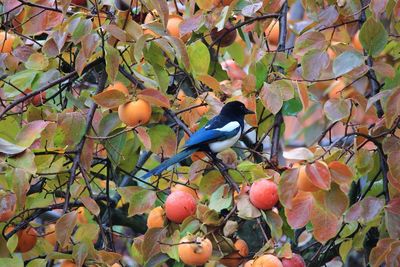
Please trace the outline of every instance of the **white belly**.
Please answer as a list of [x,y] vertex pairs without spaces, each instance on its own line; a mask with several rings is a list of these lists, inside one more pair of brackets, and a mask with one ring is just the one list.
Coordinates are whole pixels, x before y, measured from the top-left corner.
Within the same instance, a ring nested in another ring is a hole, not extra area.
[[221,152],[222,151],[233,146],[239,139],[241,135],[241,131],[237,131],[239,132],[233,137],[229,139],[212,143],[209,144],[210,150],[215,153]]

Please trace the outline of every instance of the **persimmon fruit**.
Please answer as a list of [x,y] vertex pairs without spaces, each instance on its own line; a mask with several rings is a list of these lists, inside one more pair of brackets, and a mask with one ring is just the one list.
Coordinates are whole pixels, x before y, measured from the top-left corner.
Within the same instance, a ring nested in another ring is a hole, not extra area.
[[32,103],[34,106],[38,106],[44,103],[46,99],[46,92],[44,92],[46,91],[42,92],[36,95],[32,98]]
[[120,120],[126,124],[127,126],[134,127],[138,125],[146,124],[149,120],[150,120],[152,111],[150,104],[146,101],[141,99],[136,100],[138,101],[131,101],[122,105],[120,105],[118,109],[118,113]]
[[12,218],[15,214],[16,208],[16,195],[13,193],[5,193],[4,195],[0,196],[0,222],[5,222]]
[[305,166],[301,166],[299,169],[298,179],[297,184],[299,190],[307,192],[314,192],[319,190],[319,188],[312,183],[306,172],[306,168]]
[[292,258],[282,258],[282,263],[283,267],[306,267],[305,261],[304,260],[300,255],[293,253],[292,256]]
[[[35,245],[37,241],[37,238],[38,234],[36,230],[30,226],[27,227],[27,228],[19,230],[16,234],[17,234],[18,238],[18,243],[15,252],[19,252],[24,253],[30,251]],[[11,226],[6,229],[5,233],[7,233],[11,232],[14,228],[15,227]]]
[[236,267],[243,263],[245,261],[245,257],[249,255],[249,249],[246,242],[245,241],[241,239],[237,239],[234,245],[235,252],[231,253],[225,257],[220,260],[220,263],[228,267]]
[[197,191],[189,186],[187,185],[180,184],[176,184],[171,187],[171,192],[181,191],[184,192],[188,193],[196,199],[198,199]]
[[244,267],[252,267],[254,262],[254,260],[250,260],[246,262],[245,262],[243,266]]
[[357,31],[352,40],[353,47],[358,50],[363,50],[363,47],[359,39],[359,33],[361,32]]
[[236,29],[231,30],[234,27],[231,22],[228,21],[225,25],[225,27],[219,31],[218,30],[217,28],[213,28],[210,33],[212,41],[214,42],[217,40],[219,40],[216,44],[220,46],[221,47],[225,47],[229,46],[233,44],[237,36],[237,32]]
[[77,266],[73,261],[69,260],[64,260],[60,265],[60,267],[75,267]]
[[270,209],[275,206],[279,199],[278,196],[278,188],[276,184],[272,181],[267,179],[261,179],[256,181],[251,185],[251,186],[249,194],[250,196],[250,201],[255,207],[263,210],[267,210]]
[[0,53],[9,53],[12,51],[12,47],[15,39],[15,37],[13,34],[9,33],[6,34],[4,31],[1,31],[0,34]]
[[279,22],[277,21],[272,21],[271,23],[264,32],[269,44],[274,46],[278,45],[279,41]]
[[192,236],[184,236],[180,241],[178,247],[178,254],[182,262],[188,265],[193,265],[197,266],[199,265],[203,265],[208,262],[212,254],[212,243],[208,238],[204,238]]
[[196,212],[196,201],[194,197],[190,194],[186,192],[180,191],[175,191],[170,194],[167,198],[165,204],[165,211],[167,218],[171,221],[176,223],[180,223],[184,221],[188,217],[192,215]]
[[283,267],[282,262],[276,256],[269,254],[265,254],[267,255],[262,255],[262,256],[256,259],[252,265],[252,267]]
[[167,24],[167,30],[168,34],[175,37],[180,38],[180,34],[179,27],[180,24],[183,20],[183,18],[177,15],[170,15]]
[[152,228],[160,228],[164,227],[164,217],[165,213],[163,208],[159,206],[154,208],[150,211],[150,212],[147,219],[147,226],[149,229]]

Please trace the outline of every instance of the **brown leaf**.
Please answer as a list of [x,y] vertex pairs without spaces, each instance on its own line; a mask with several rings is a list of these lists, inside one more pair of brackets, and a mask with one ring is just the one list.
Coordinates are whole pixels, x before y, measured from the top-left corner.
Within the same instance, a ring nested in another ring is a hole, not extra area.
[[18,134],[16,138],[17,144],[17,145],[27,147],[31,146],[33,142],[41,136],[41,132],[45,129],[50,122],[49,121],[37,120],[38,121],[33,121],[25,125],[24,126]]
[[84,205],[93,215],[98,216],[100,213],[100,208],[96,202],[96,201],[89,197],[80,197],[80,199]]
[[369,258],[369,262],[371,266],[372,267],[378,267],[382,265],[385,261],[386,255],[389,253],[390,249],[390,245],[397,241],[394,239],[388,238],[384,238],[379,240],[376,246],[371,251]]
[[398,88],[393,90],[392,94],[389,97],[386,103],[386,110],[385,114],[386,118],[385,117],[386,122],[386,126],[387,128],[391,128],[395,120],[400,114],[400,89]]
[[240,194],[237,198],[237,202],[238,216],[245,219],[252,219],[261,216],[260,210],[255,207],[251,204],[250,199],[248,194]]
[[119,106],[120,105],[125,103],[128,99],[126,95],[122,92],[116,89],[109,89],[111,90],[106,90],[92,97],[95,102],[99,105],[106,108],[114,108]]
[[74,211],[69,213],[64,214],[61,218],[57,220],[55,227],[55,231],[57,240],[59,243],[61,247],[65,247],[69,242],[69,240],[74,229],[77,223],[77,213],[78,212]]
[[324,243],[335,236],[340,226],[340,220],[334,215],[322,207],[318,206],[319,205],[314,205],[311,212],[311,222],[313,225],[313,235],[315,239],[319,242]]
[[149,88],[148,88],[138,92],[137,97],[150,103],[151,104],[161,107],[168,108],[170,108],[170,104],[169,100],[163,93],[158,90]]

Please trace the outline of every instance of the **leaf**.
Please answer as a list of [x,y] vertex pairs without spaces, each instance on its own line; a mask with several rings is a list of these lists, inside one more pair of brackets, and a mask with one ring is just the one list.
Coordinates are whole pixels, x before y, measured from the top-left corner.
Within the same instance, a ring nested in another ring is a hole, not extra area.
[[72,233],[77,223],[77,213],[78,212],[75,211],[64,214],[60,219],[57,220],[55,227],[55,231],[57,240],[62,248],[64,248],[69,242]]
[[317,205],[314,205],[311,211],[311,222],[313,226],[313,235],[315,239],[319,242],[323,244],[336,235],[339,229],[340,225],[340,220],[331,213],[322,207]]
[[213,170],[211,171],[206,173],[201,179],[199,187],[200,192],[204,194],[211,195],[218,188],[223,184],[225,183],[225,180],[219,171]]
[[377,56],[383,50],[387,43],[388,39],[388,34],[385,28],[381,22],[376,20],[372,17],[369,17],[363,24],[360,30],[359,38],[362,45],[369,55],[373,56]]
[[359,53],[354,51],[346,51],[341,54],[337,57],[335,59],[333,63],[333,72],[335,76],[335,77],[339,77],[359,67],[364,64],[364,60],[363,56]]
[[385,106],[386,106],[385,118],[386,126],[387,128],[391,128],[393,124],[396,119],[400,114],[400,88],[398,88],[393,90],[387,101]]
[[239,194],[237,198],[237,208],[238,212],[237,214],[240,218],[247,219],[252,219],[261,216],[260,210],[255,207],[251,204],[250,199],[248,194]]
[[325,49],[328,43],[324,36],[325,35],[320,32],[316,32],[310,31],[299,36],[296,40],[296,41],[293,53],[298,56],[303,56],[308,52],[314,49],[318,49],[320,50]]
[[105,57],[106,67],[106,71],[111,82],[115,82],[116,76],[119,70],[119,66],[122,60],[117,49],[113,47],[107,43],[105,43],[105,50],[106,54]]
[[110,25],[106,25],[102,26],[103,29],[107,32],[108,32],[114,37],[118,40],[122,42],[126,42],[127,40],[126,32],[117,26],[118,25],[112,24],[108,24]]
[[385,261],[386,255],[389,253],[390,249],[390,245],[397,241],[394,239],[388,238],[384,238],[379,240],[377,244],[371,251],[369,258],[369,262],[372,267],[378,267],[382,265]]
[[306,53],[302,58],[301,60],[302,72],[303,70],[302,75],[305,79],[313,81],[317,80],[321,75],[324,69],[325,71],[329,65],[329,57],[326,51],[323,51],[315,49],[316,50],[311,50]]
[[396,73],[395,70],[392,65],[389,64],[384,62],[379,61],[375,61],[372,67],[375,72],[383,76],[383,77],[394,78]]
[[195,1],[197,5],[200,9],[209,11],[210,10],[214,7],[213,2],[214,1],[204,0],[195,0]]
[[208,205],[210,209],[212,209],[218,212],[222,212],[220,210],[227,209],[231,206],[232,202],[232,192],[227,184],[222,184],[216,191],[211,194],[209,205]]
[[281,176],[278,187],[279,197],[280,202],[285,208],[290,209],[292,208],[293,198],[296,196],[297,192],[297,183],[299,170],[296,168],[292,168],[294,169],[289,169],[284,171]]
[[283,157],[287,159],[294,160],[311,160],[314,156],[314,155],[309,149],[302,147],[298,147],[300,148],[296,148],[289,151],[284,151],[283,153]]
[[168,98],[161,92],[155,89],[147,88],[146,89],[139,91],[137,95],[138,98],[146,101],[150,103],[151,104],[161,107],[168,108],[170,108],[170,103]]
[[365,109],[365,111],[369,110],[374,103],[383,99],[389,96],[392,92],[391,90],[384,90],[386,91],[382,91],[373,96],[368,99],[367,105]]
[[73,246],[73,252],[72,254],[74,258],[74,262],[76,263],[76,266],[83,266],[84,263],[89,253],[89,247],[87,243],[85,241]]
[[191,68],[192,73],[196,76],[199,75],[206,75],[208,71],[210,62],[210,54],[208,49],[206,45],[200,40],[197,41],[189,45],[187,49]]
[[100,213],[100,208],[96,202],[96,201],[89,197],[80,197],[80,199],[84,205],[93,215],[98,216]]
[[386,227],[390,237],[393,238],[398,239],[400,236],[400,197],[398,197],[390,200],[385,209],[385,217]]
[[371,0],[369,7],[371,11],[376,19],[379,19],[381,14],[385,12],[385,9],[388,2],[388,0]]
[[7,141],[2,138],[0,138],[0,153],[8,154],[9,155],[13,155],[18,154],[26,150],[26,147],[22,147],[15,144],[11,143]]
[[331,188],[328,192],[320,191],[318,191],[324,194],[325,194],[325,205],[327,209],[328,210],[338,218],[341,218],[347,209],[349,205],[349,199],[345,193],[341,191],[338,185],[334,184],[333,183]]
[[164,240],[166,236],[167,229],[165,228],[154,228],[150,229],[147,229],[149,230],[145,233],[143,242],[141,247],[142,249],[143,260],[146,262],[152,257],[161,252],[160,246],[160,242],[164,241]]
[[299,191],[295,197],[292,202],[292,208],[285,208],[285,214],[287,218],[288,223],[292,228],[297,229],[304,227],[308,222],[310,220],[311,212],[313,204],[313,198],[311,193]]
[[274,114],[277,114],[281,108],[283,104],[283,101],[281,93],[272,87],[271,84],[264,83],[264,85],[261,90],[260,95],[260,97],[261,101],[266,108]]
[[49,64],[49,60],[48,59],[44,54],[40,53],[34,53],[29,56],[28,60],[24,63],[26,68],[29,69],[42,71],[46,69],[47,68]]
[[155,192],[138,186],[129,186],[127,187],[123,187],[117,188],[118,193],[122,195],[123,201],[129,203],[128,214],[129,217],[147,212],[152,208],[155,202],[157,197]]
[[23,127],[16,137],[16,141],[18,145],[23,147],[27,147],[31,146],[33,142],[37,139],[41,137],[41,133],[47,126],[50,122],[49,121],[37,120],[38,121],[33,121],[23,126]]
[[351,101],[348,99],[330,99],[324,103],[324,112],[327,118],[333,122],[339,121],[350,116]]
[[333,161],[328,164],[328,165],[333,181],[334,181],[339,184],[347,184],[347,185],[351,183],[354,175],[350,167],[343,163],[339,161]]
[[271,230],[272,237],[278,240],[281,238],[282,234],[282,230],[283,222],[281,217],[276,213],[270,210],[266,211],[265,212],[265,220]]
[[209,75],[201,75],[197,76],[197,79],[210,88],[214,91],[219,91],[220,89],[220,84],[217,79]]
[[110,89],[102,92],[92,97],[95,103],[102,107],[107,108],[115,108],[122,104],[124,104],[128,99],[128,98],[124,93],[119,90],[115,89]]
[[[161,251],[162,252],[168,254],[169,257],[177,261],[179,261],[180,260],[178,252],[178,246],[170,245],[164,245],[162,243],[160,247]],[[175,230],[173,234],[172,235],[167,237],[164,242],[167,244],[178,244],[180,240],[180,234],[179,230]]]
[[169,127],[168,126],[159,124],[147,130],[150,137],[151,143],[151,151],[158,154],[163,154],[163,156],[167,157],[171,157],[175,154],[177,146],[177,141],[176,136],[173,130]]
[[30,261],[26,266],[27,267],[45,267],[47,263],[47,260],[45,259],[34,259]]
[[373,197],[367,197],[364,199],[356,203],[352,206],[350,208],[347,212],[345,216],[344,221],[347,222],[359,221],[363,223],[364,224],[366,224],[371,221],[381,212],[384,205],[384,201],[381,199]]
[[350,239],[343,241],[340,245],[339,250],[339,254],[343,262],[346,262],[347,256],[349,253],[352,247],[352,239]]
[[307,164],[306,167],[306,173],[309,178],[314,185],[321,189],[325,190],[329,190],[330,188],[331,180],[331,176],[327,165],[323,162],[318,160],[311,164]]

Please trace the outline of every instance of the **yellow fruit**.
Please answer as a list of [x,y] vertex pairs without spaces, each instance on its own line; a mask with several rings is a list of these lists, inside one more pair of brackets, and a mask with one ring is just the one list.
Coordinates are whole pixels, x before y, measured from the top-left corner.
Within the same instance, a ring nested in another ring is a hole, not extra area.
[[125,104],[119,106],[118,111],[119,116],[120,120],[126,124],[127,126],[134,127],[140,125],[145,124],[150,120],[151,116],[151,112],[152,112],[150,104],[146,101],[141,99],[136,100],[138,101],[131,101]]
[[160,228],[164,227],[164,215],[165,213],[163,208],[159,206],[160,207],[156,207],[150,211],[150,212],[147,219],[147,226],[149,229],[152,228]]
[[206,238],[195,237],[191,236],[186,236],[181,239],[178,248],[178,254],[182,262],[188,265],[202,265],[208,262],[212,254],[212,244],[210,240]]

